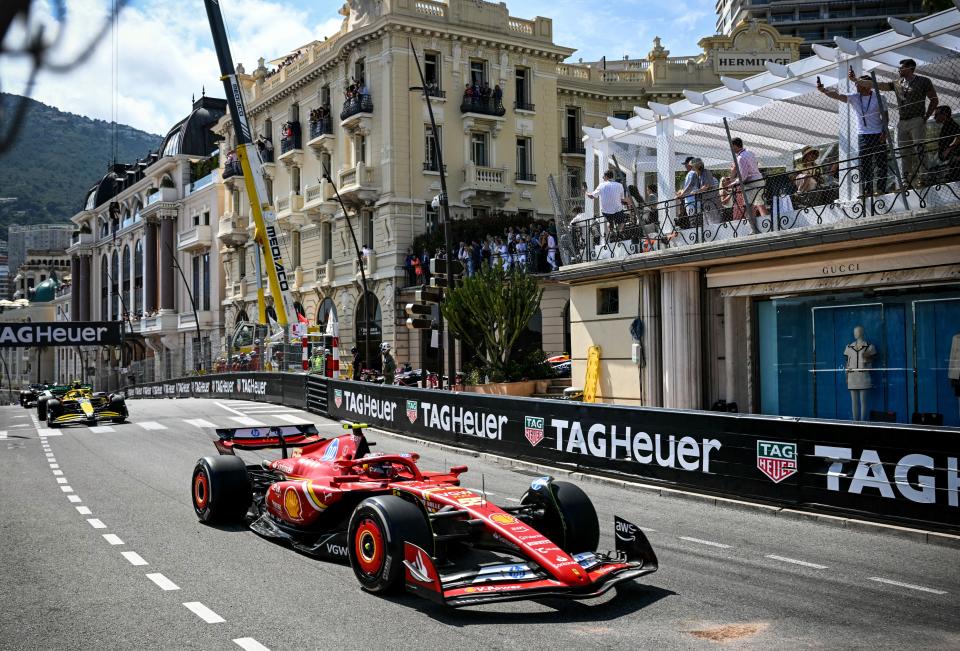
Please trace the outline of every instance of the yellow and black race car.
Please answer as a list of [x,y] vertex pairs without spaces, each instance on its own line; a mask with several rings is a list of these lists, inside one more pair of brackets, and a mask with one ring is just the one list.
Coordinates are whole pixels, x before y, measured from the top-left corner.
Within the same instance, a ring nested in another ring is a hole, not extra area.
[[101,421],[109,420],[118,423],[123,422],[128,416],[128,412],[124,397],[119,394],[95,393],[88,387],[76,385],[63,396],[51,398],[46,401],[47,423],[49,427],[54,428],[67,424],[79,423],[93,425]]

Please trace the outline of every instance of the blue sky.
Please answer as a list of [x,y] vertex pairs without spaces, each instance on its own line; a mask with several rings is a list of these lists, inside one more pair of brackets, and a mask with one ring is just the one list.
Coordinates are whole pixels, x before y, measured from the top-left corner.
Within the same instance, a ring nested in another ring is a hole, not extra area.
[[[117,62],[117,120],[154,133],[163,133],[189,110],[190,97],[206,86],[210,94],[223,95],[202,0],[133,0],[122,13],[116,51],[109,38],[102,42],[88,62],[64,75],[41,73],[33,95],[36,99],[70,112],[108,120],[113,116],[113,61]],[[578,0],[514,0],[507,3],[513,16],[529,19],[539,15],[553,18],[555,43],[577,49],[574,59],[593,60],[643,56],[651,49],[653,37],[660,36],[673,56],[698,53],[697,40],[715,32],[714,0],[688,0],[684,3],[623,0],[608,4]],[[252,71],[259,56],[270,60],[312,40],[332,34],[339,28],[341,0],[221,0],[230,36],[233,57]],[[68,22],[57,60],[70,59],[102,25],[110,4],[108,0],[66,0]],[[0,81],[5,92],[21,93],[28,71],[19,59],[0,58]],[[48,25],[48,33],[58,27],[51,17],[51,0],[34,0],[34,20]],[[13,48],[23,37],[24,29],[13,29],[3,45]]]

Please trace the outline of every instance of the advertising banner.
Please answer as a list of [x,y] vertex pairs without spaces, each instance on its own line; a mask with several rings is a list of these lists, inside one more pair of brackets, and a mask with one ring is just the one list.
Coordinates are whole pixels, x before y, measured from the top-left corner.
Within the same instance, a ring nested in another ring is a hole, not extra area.
[[696,411],[675,411],[451,393],[339,381],[328,382],[328,412],[331,418],[366,422],[371,425],[417,437],[511,457],[663,483],[667,485],[781,505],[803,506],[960,532],[958,465],[960,432],[944,428],[923,428],[881,424],[795,419]]
[[19,347],[80,346],[120,345],[122,322],[34,322],[32,323],[0,323],[0,348]]

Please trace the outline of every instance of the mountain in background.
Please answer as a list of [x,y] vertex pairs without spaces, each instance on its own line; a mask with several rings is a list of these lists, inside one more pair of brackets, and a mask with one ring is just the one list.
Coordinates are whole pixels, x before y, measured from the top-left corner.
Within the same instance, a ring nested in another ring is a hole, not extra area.
[[[64,112],[34,100],[0,92],[0,118],[5,132],[9,127],[8,122],[20,100],[28,103],[26,116],[10,149],[0,154],[0,239],[7,239],[7,227],[12,224],[24,225],[68,222],[71,217],[82,209],[87,191],[106,173],[108,164],[112,162],[112,123]],[[118,163],[132,162],[158,148],[163,138],[125,125],[117,125]]]

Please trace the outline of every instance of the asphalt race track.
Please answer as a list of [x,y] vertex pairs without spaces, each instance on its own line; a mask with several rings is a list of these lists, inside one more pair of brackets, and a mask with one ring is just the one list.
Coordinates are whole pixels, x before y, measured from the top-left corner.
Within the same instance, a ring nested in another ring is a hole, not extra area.
[[[38,429],[35,410],[0,406],[0,497],[3,517],[0,550],[0,649],[442,649],[713,648],[720,642],[731,647],[960,648],[960,551],[899,538],[714,506],[676,497],[661,497],[594,483],[582,485],[597,506],[603,530],[601,549],[612,549],[614,512],[644,528],[660,558],[660,571],[599,600],[522,602],[451,611],[408,595],[387,599],[362,593],[349,567],[314,560],[242,529],[219,529],[199,524],[190,502],[190,475],[197,457],[215,453],[211,427],[316,421],[316,417],[289,408],[234,401],[196,400],[130,401],[131,422],[96,428]],[[369,431],[377,452],[416,451],[424,468],[467,464],[464,486],[480,489],[483,474],[488,497],[496,503],[515,503],[531,480],[531,472]],[[319,421],[321,432],[343,433],[335,422]]]

